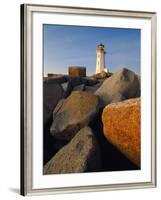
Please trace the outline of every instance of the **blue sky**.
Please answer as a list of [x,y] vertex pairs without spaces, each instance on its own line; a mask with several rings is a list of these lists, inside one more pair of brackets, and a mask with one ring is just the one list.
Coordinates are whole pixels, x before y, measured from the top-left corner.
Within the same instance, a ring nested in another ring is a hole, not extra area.
[[101,42],[105,45],[106,55],[105,54],[106,66],[110,72],[114,72],[120,68],[125,67],[130,69],[140,75],[140,37],[141,33],[139,29],[131,29],[99,27],[78,26],[56,25],[43,25],[44,53],[44,74],[49,73],[68,73],[68,66],[76,65],[81,66],[86,66],[87,70],[87,75],[95,74],[96,58],[96,46]]

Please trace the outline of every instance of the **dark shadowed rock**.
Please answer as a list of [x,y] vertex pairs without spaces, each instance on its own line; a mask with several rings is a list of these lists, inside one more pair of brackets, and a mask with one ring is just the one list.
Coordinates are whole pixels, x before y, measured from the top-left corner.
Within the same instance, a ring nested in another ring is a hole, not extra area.
[[44,128],[43,133],[43,163],[46,164],[60,149],[67,144],[67,142],[63,140],[58,140],[52,136],[51,135],[49,131],[48,125]]
[[95,87],[97,89],[101,87],[101,86],[104,81],[105,80],[101,80],[101,82],[100,80],[98,84],[97,82],[97,84],[92,87]]
[[66,95],[65,94],[66,98],[71,92],[73,88],[72,84],[70,82],[66,82],[62,84],[61,83],[62,88],[63,88]]
[[91,127],[92,131],[96,137],[100,147],[102,164],[102,171],[114,171],[131,170],[135,170],[139,169],[139,167],[135,165],[123,154],[118,149],[118,148],[110,143],[104,135],[103,130],[103,126],[101,118],[102,118],[102,110],[100,110],[100,111],[96,116],[91,122],[89,125]]
[[58,152],[44,167],[44,174],[53,174],[74,173],[89,172],[93,172],[100,171],[101,167],[101,165],[100,150],[96,139],[92,131],[89,127],[83,127],[70,142],[60,150]]
[[59,100],[64,97],[64,92],[61,86],[62,85],[56,84],[58,83],[53,84],[45,82],[44,81],[43,87],[44,91],[43,92],[43,101],[44,107],[43,105],[44,111],[44,115],[43,113],[44,119],[44,125],[46,124],[48,120],[52,117],[52,113]]
[[94,93],[97,89],[96,87],[90,86],[86,86],[85,89],[85,91]]
[[49,77],[45,77],[44,80],[45,83],[53,83],[51,84],[57,83],[61,83],[59,84],[66,82],[66,78],[65,75],[50,75]]
[[89,77],[84,77],[86,78],[82,78],[82,83],[83,83],[87,86],[93,86],[98,83],[98,81]]
[[80,84],[82,85],[75,86],[73,89],[73,91],[84,91],[86,86],[84,85],[86,84]]
[[91,93],[82,91],[75,91],[71,93],[71,94],[68,98],[64,100],[63,104],[57,113],[53,117],[53,122],[50,131],[52,135],[59,139],[70,140],[74,137],[74,136],[80,129],[88,124],[97,113],[99,109],[99,98],[95,95]]
[[85,87],[85,91],[95,93],[100,86],[101,88],[101,86],[103,82],[103,80],[100,81],[96,84],[92,86],[87,86]]
[[70,76],[66,76],[67,81],[73,86],[71,87],[74,87],[78,85],[82,84],[82,80],[81,77]]
[[104,104],[105,105],[110,103],[115,102],[121,101],[125,99],[139,97],[140,95],[140,79],[138,75],[137,75],[133,72],[127,69],[124,68],[119,70],[111,76],[111,77],[104,81],[102,85],[95,93],[97,95],[103,100]]

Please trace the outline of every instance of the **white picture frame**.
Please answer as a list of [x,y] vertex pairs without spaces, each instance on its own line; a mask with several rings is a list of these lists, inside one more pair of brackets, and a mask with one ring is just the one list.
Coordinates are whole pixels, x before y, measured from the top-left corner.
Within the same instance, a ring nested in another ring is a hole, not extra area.
[[[143,188],[156,187],[156,12],[146,12],[115,10],[98,9],[88,8],[68,7],[25,4],[21,6],[21,195],[53,194],[62,193],[100,191],[109,190],[126,189]],[[42,98],[43,92],[42,88],[43,66],[43,57],[42,26],[44,23],[51,24],[80,25],[129,28],[139,28],[142,30],[141,45],[141,86],[142,98],[141,105],[143,109],[142,116],[142,136],[141,140],[146,142],[142,143],[141,155],[142,159],[142,167],[140,171],[110,172],[106,172],[82,174],[78,174],[52,175],[44,176],[42,172],[42,156],[43,152],[42,143],[43,138],[41,135],[43,126],[42,121],[43,112],[42,105]],[[145,90],[145,84],[148,89]]]

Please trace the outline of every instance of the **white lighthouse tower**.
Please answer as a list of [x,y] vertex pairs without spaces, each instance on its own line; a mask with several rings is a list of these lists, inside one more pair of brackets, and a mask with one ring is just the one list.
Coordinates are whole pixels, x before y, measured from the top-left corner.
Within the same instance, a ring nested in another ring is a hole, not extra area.
[[99,72],[106,71],[107,73],[107,70],[105,66],[105,54],[106,54],[104,45],[101,43],[97,46],[96,51],[96,73],[101,73]]

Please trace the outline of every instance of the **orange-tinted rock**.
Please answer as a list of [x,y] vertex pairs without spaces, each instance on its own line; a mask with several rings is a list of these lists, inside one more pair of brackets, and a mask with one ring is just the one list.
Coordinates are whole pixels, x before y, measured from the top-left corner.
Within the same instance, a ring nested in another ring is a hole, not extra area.
[[140,140],[141,124],[140,102],[140,98],[133,98],[135,99],[131,99],[116,103],[109,104],[109,105],[104,108],[102,116],[103,125],[103,129],[105,137],[115,146],[130,160],[135,164],[140,167]]
[[84,67],[72,66],[68,68],[68,73],[70,76],[85,77],[86,75],[86,68]]
[[111,76],[111,74],[106,72],[107,71],[101,71],[101,72],[94,75],[92,76],[97,79],[106,78]]

